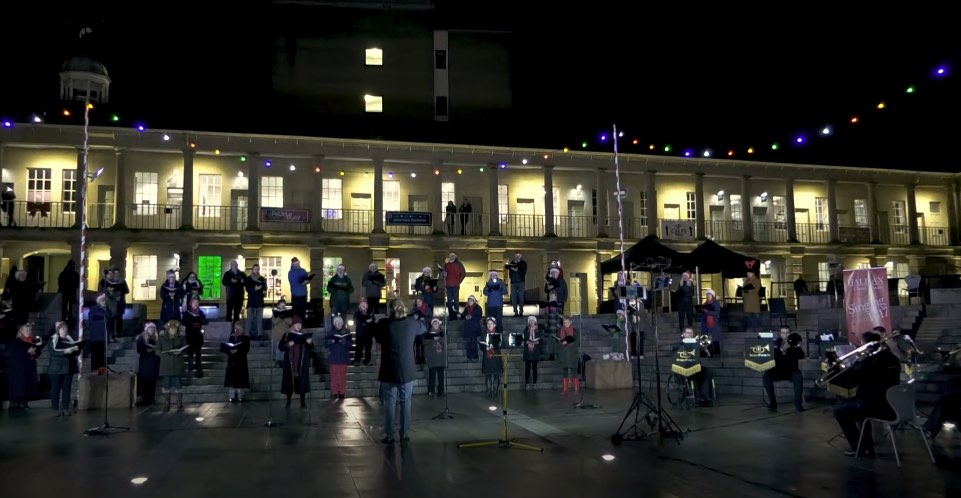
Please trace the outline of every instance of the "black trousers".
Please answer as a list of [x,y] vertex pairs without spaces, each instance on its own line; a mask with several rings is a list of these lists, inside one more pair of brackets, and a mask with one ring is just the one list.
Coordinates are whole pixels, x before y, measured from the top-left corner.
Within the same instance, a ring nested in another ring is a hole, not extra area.
[[73,322],[77,318],[76,313],[76,304],[77,294],[61,293],[61,302],[62,320],[69,323]]
[[678,305],[678,328],[679,332],[683,332],[685,326],[694,328],[694,306],[692,301],[688,300],[681,300]]
[[242,312],[243,302],[243,296],[241,292],[241,296],[228,297],[226,304],[226,309],[225,318],[232,323],[239,321]]
[[381,314],[380,307],[380,296],[366,296],[366,302],[367,300],[369,310],[374,314]]
[[70,409],[72,390],[72,385],[74,374],[50,374],[49,378],[51,385],[51,404],[53,410],[65,411]]
[[796,408],[799,410],[803,408],[803,377],[800,371],[786,372],[780,372],[775,368],[764,372],[762,380],[769,399],[771,408],[777,408],[777,402],[774,386],[774,382],[789,381],[793,382],[794,392],[794,400]]
[[90,341],[91,357],[91,364],[92,370],[96,371],[100,368],[106,367],[106,342],[94,341]]
[[124,332],[124,326],[123,317],[125,309],[125,304],[118,304],[116,309],[117,313],[114,319],[114,333],[113,331],[114,338],[118,337],[122,337]]
[[536,384],[538,377],[538,361],[531,361],[525,360],[525,384]]
[[696,394],[696,399],[708,401],[712,399],[713,371],[710,369],[702,365],[701,371],[693,376],[697,391]]
[[427,394],[436,393],[442,396],[444,393],[444,385],[445,367],[434,367],[429,369]]
[[192,344],[187,348],[188,370],[194,370],[198,373],[202,374],[203,370],[202,363],[202,344]]
[[354,363],[364,362],[366,364],[370,362],[372,358],[371,354],[373,338],[368,332],[357,336],[355,350]]
[[[858,424],[863,423],[866,417],[871,416],[881,418],[890,418],[890,414],[884,414],[872,413],[865,406],[861,400],[855,399],[851,399],[837,405],[834,409],[834,415],[849,444],[852,451],[857,449],[858,441],[860,434]],[[861,445],[862,453],[869,453],[873,452],[873,437],[870,428],[865,429],[863,439]]]
[[297,316],[304,321],[306,312],[307,304],[307,296],[292,296],[292,302],[293,314]]
[[157,378],[149,378],[139,375],[136,378],[141,391],[141,400],[144,405],[152,405],[155,401],[156,388],[157,382]]

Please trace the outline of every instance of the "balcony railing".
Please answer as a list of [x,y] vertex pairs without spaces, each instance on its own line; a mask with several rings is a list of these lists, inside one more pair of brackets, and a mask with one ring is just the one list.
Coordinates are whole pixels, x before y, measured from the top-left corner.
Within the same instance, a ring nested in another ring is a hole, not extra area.
[[128,228],[135,229],[168,230],[172,230],[179,229],[182,223],[181,210],[181,205],[155,204],[135,204],[127,206],[126,224]]
[[0,213],[0,219],[4,226],[11,224],[22,227],[37,228],[69,228],[75,226],[76,216],[76,203],[50,202],[13,201],[5,204],[6,208],[5,212]]
[[739,221],[707,220],[705,224],[706,237],[718,242],[738,241],[742,241],[744,237],[743,222]]
[[248,210],[246,206],[194,206],[193,225],[196,230],[202,230],[237,231],[246,230],[248,222]]
[[114,214],[115,204],[96,203],[94,204],[88,204],[86,218],[88,228],[93,229],[105,229],[113,227],[115,222]]
[[950,245],[950,240],[949,229],[946,227],[919,227],[920,244],[931,246],[946,246]]
[[787,222],[753,222],[753,236],[755,241],[762,242],[784,243],[788,241]]
[[503,215],[499,215],[500,229],[500,233],[505,236],[516,237],[543,237],[545,230],[544,215],[510,214]]
[[862,226],[839,226],[839,241],[842,243],[855,244],[866,244],[871,243],[873,239],[870,227]]
[[831,239],[829,227],[827,223],[796,223],[797,234],[799,242],[809,244],[825,244],[830,243]]
[[559,215],[555,217],[555,233],[558,237],[571,238],[592,238],[597,236],[597,229],[594,218],[590,216],[581,216]]
[[373,210],[354,210],[332,209],[324,209],[323,214],[322,227],[325,232],[338,233],[372,233],[374,226]]
[[879,238],[882,243],[890,245],[910,245],[910,231],[908,225],[895,225],[888,227],[882,227],[880,236]]

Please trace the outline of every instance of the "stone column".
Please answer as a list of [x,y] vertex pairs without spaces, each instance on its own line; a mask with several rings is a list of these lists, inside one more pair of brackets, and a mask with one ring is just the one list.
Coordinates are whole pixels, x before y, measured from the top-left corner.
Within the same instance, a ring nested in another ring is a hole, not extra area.
[[947,187],[948,211],[950,242],[951,245],[958,245],[961,238],[959,234],[958,197],[958,184],[956,180],[951,180]]
[[[126,166],[126,153],[122,150],[118,148],[115,152],[116,156],[115,179],[115,222],[113,226],[120,229],[126,228],[126,216],[129,210],[128,205],[128,184]],[[108,209],[108,206],[99,206],[98,210],[102,211]]]
[[545,219],[544,221],[545,227],[544,237],[556,237],[555,228],[555,216],[553,204],[554,203],[553,188],[553,165],[543,165],[544,181],[544,205]]
[[[86,199],[89,194],[85,194],[83,187],[85,181],[86,185],[89,189],[91,185],[88,181],[87,183],[86,174],[87,172],[85,167],[83,150],[78,148],[77,153],[76,169],[77,187],[77,206],[86,209],[87,206]],[[79,229],[82,221],[79,210],[78,210],[75,218],[74,227]],[[87,210],[87,216],[90,217],[91,213]]]
[[[323,291],[326,284],[323,280],[322,271],[324,266],[323,261],[325,255],[324,246],[311,246],[309,249],[309,270],[316,274],[315,278],[310,282],[309,289],[309,297],[311,300],[319,298],[323,298]],[[355,294],[360,287],[360,281],[354,281]],[[356,274],[358,269],[354,269],[353,273]],[[361,289],[360,296],[364,292]],[[366,271],[365,267],[362,271]]]
[[251,231],[256,231],[260,229],[261,177],[262,167],[260,154],[253,152],[247,155],[247,175],[248,183],[247,216],[247,225],[246,230]]
[[695,176],[695,187],[696,235],[698,239],[702,240],[706,238],[705,227],[705,219],[706,215],[704,207],[704,173],[697,173]]
[[181,224],[181,229],[188,230],[193,228],[194,204],[194,151],[188,144],[183,151],[183,200],[181,208],[182,221]]
[[[260,254],[261,246],[246,246],[242,246],[241,254],[244,259],[244,267],[243,269],[247,275],[250,275],[254,265],[259,265]],[[264,275],[262,271],[261,275],[265,277],[269,277],[269,275]]]
[[[876,182],[867,182],[867,193],[866,208],[868,220],[868,225],[871,232],[871,243],[877,244],[881,243],[881,229],[877,212]],[[888,227],[884,227],[885,231]]]
[[836,180],[830,179],[826,181],[827,191],[827,201],[828,203],[827,210],[829,234],[831,243],[836,243],[840,242],[837,209]]
[[750,191],[750,176],[746,175],[742,177],[741,186],[741,192],[742,200],[741,204],[743,225],[743,240],[746,242],[754,241],[752,208],[753,202]]
[[656,236],[659,224],[659,220],[656,187],[656,171],[650,169],[646,174],[647,179],[646,184],[647,210],[647,225],[648,235],[652,235]]
[[916,199],[916,186],[912,183],[905,186],[907,201],[907,212],[909,228],[910,244],[915,245],[920,244],[920,233],[918,223],[918,215]]
[[126,268],[127,256],[129,245],[125,240],[114,240],[110,242],[109,255],[110,267],[120,270],[122,275],[126,278]]
[[498,186],[499,170],[496,163],[489,163],[486,170],[489,174],[489,217],[488,222],[490,227],[489,232],[489,236],[500,236],[499,206],[498,199]]
[[607,210],[607,203],[610,202],[609,195],[605,195],[606,191],[604,184],[604,171],[601,167],[595,170],[595,190],[597,198],[597,202],[596,206],[597,212],[595,219],[597,237],[607,237],[611,227],[610,221]]
[[[442,189],[443,178],[442,174],[433,174],[434,182],[432,186],[431,203],[433,206],[432,212],[433,222],[433,233],[442,235],[446,233],[444,224],[445,208],[443,200],[443,187]],[[443,172],[443,162],[439,161],[434,167],[438,173]]]
[[[323,167],[324,155],[316,155],[313,157],[315,170],[314,173],[314,196],[312,204],[311,223],[311,227],[314,232],[323,232],[323,181],[325,172]],[[320,168],[319,172],[315,169]]]
[[373,158],[374,170],[374,184],[373,213],[373,233],[385,233],[384,226],[384,210],[383,203],[384,199],[383,180],[383,159],[378,157]]
[[787,178],[785,182],[785,208],[786,212],[785,215],[787,227],[787,242],[792,243],[798,243],[797,233],[796,214],[794,179],[792,178]]
[[785,259],[786,269],[786,277],[790,282],[786,285],[791,285],[790,290],[787,294],[791,296],[791,300],[794,304],[794,308],[798,309],[799,305],[796,294],[793,291],[793,282],[797,279],[803,276],[803,270],[804,246],[791,246],[789,256]]

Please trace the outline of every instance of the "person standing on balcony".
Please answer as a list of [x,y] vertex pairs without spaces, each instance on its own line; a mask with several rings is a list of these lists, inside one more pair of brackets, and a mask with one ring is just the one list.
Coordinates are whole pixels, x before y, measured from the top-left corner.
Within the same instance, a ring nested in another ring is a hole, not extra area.
[[62,272],[58,275],[58,289],[61,299],[62,322],[72,323],[76,316],[76,304],[79,286],[79,275],[76,269],[76,261],[70,260]]
[[339,316],[345,319],[349,310],[350,296],[354,290],[351,279],[346,273],[344,264],[337,265],[335,275],[327,282],[327,290],[330,294],[331,316]]
[[291,261],[291,267],[288,273],[288,280],[291,290],[293,314],[303,321],[306,311],[308,293],[307,288],[308,283],[315,275],[302,268],[298,258],[294,257]]
[[450,199],[445,209],[445,220],[448,234],[453,236],[455,228],[457,212],[458,211],[457,206]]
[[431,277],[431,270],[429,266],[425,266],[422,271],[422,275],[416,279],[414,287],[416,292],[420,293],[420,296],[429,309],[432,317],[435,301],[435,295],[437,291],[437,279]]
[[515,317],[523,314],[523,308],[525,300],[526,283],[527,263],[522,257],[520,253],[514,254],[514,259],[506,264],[510,283],[510,299]]
[[245,283],[247,294],[247,319],[245,329],[245,335],[251,336],[253,339],[260,340],[264,338],[263,325],[264,302],[267,283],[266,279],[260,275],[260,264],[255,264],[252,268],[252,274],[246,278]]
[[364,288],[365,298],[371,313],[376,314],[380,312],[380,301],[382,290],[386,285],[386,277],[379,271],[376,263],[371,263],[367,271],[362,278],[362,287]]
[[448,257],[448,261],[444,264],[446,299],[446,303],[449,320],[456,320],[459,313],[459,289],[466,276],[466,269],[455,253],[451,252]]
[[503,327],[502,322],[503,316],[504,296],[507,292],[505,283],[500,279],[497,271],[491,271],[489,279],[484,287],[483,294],[487,297],[486,308],[487,316],[494,319],[496,323],[498,333],[503,332]]
[[160,288],[160,294],[162,302],[160,321],[161,321],[161,328],[167,321],[174,320],[181,321],[183,294],[183,286],[177,282],[176,274],[174,270],[168,270],[166,275],[167,279]]
[[696,288],[691,278],[691,274],[685,271],[682,274],[680,283],[676,292],[678,300],[678,329],[680,334],[687,326],[694,327],[694,296],[696,292]]
[[16,195],[11,185],[6,185],[0,195],[0,211],[6,213],[7,223],[8,227],[16,226],[14,219],[15,203]]
[[229,270],[222,276],[222,284],[226,289],[226,310],[225,317],[226,321],[233,323],[239,322],[243,305],[246,276],[243,271],[239,270],[237,260],[232,260],[229,265]]
[[467,227],[471,220],[472,206],[468,199],[465,196],[464,201],[459,208],[461,227],[461,235],[467,234]]

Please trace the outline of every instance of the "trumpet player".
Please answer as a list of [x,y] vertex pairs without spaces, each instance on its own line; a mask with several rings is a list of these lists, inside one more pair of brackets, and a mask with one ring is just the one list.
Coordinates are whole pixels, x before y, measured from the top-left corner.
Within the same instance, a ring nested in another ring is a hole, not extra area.
[[[850,371],[858,386],[856,397],[837,405],[834,411],[834,415],[850,445],[851,450],[844,453],[849,456],[856,456],[860,432],[857,425],[864,423],[867,417],[886,419],[892,419],[894,415],[893,410],[886,399],[887,389],[900,384],[900,361],[887,347],[880,347],[876,352],[865,357],[851,367]],[[870,430],[865,430],[859,456],[873,458],[874,454],[872,434]],[[881,341],[881,335],[872,330],[863,334],[863,344]]]
[[800,335],[792,332],[789,327],[780,327],[779,336],[775,341],[774,357],[775,367],[764,372],[762,381],[770,402],[768,411],[775,412],[777,408],[777,404],[774,383],[782,381],[792,381],[794,389],[794,401],[797,412],[804,411],[803,402],[803,377],[799,369],[798,361],[805,358],[805,354],[800,345],[802,339]]
[[[698,406],[713,406],[711,393],[713,378],[713,374],[712,370],[702,363],[700,371],[692,376],[696,386],[696,391],[695,395]],[[699,339],[695,335],[693,328],[687,326],[682,333],[682,341],[685,339]],[[709,357],[710,353],[702,343],[700,350],[700,357]]]

